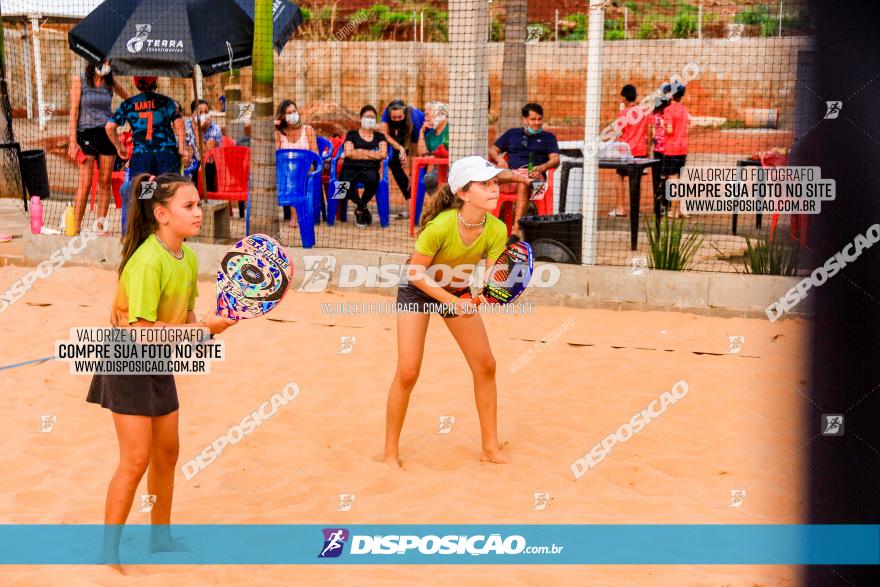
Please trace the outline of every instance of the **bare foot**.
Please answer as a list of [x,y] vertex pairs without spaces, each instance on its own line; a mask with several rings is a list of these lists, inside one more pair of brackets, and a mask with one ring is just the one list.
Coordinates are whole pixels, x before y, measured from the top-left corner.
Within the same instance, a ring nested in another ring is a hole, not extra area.
[[382,460],[391,467],[395,469],[402,469],[402,466],[398,456],[396,455],[385,455]]
[[180,542],[169,538],[163,538],[159,539],[151,539],[150,546],[148,550],[152,553],[161,552],[192,552],[191,548]]
[[483,450],[480,458],[481,462],[489,462],[497,464],[507,464],[511,462],[511,459],[504,455],[500,453],[500,448],[493,450]]

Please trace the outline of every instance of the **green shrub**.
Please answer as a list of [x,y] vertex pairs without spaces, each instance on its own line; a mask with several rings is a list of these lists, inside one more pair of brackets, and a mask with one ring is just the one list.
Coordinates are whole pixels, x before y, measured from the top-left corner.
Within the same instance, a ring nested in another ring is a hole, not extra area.
[[658,227],[654,218],[646,219],[645,224],[650,252],[648,259],[650,268],[654,269],[684,271],[688,269],[696,253],[702,244],[703,238],[699,233],[693,232],[684,237],[684,219],[674,219],[664,216]]
[[745,123],[743,120],[731,119],[726,119],[720,126],[721,129],[736,129],[745,128]]
[[635,13],[637,12],[637,7],[636,3],[632,1],[625,2],[625,6],[629,9],[630,12]]
[[623,40],[626,38],[624,30],[619,29],[612,29],[604,31],[604,39],[609,41],[614,40]]
[[770,20],[766,20],[760,24],[761,34],[762,37],[770,37],[778,35],[778,26],[779,24],[777,19],[772,19]]
[[674,38],[688,38],[697,31],[697,17],[692,14],[685,12],[680,12],[675,18],[672,33]]
[[768,5],[757,5],[752,7],[746,7],[743,11],[736,14],[734,20],[734,22],[747,25],[760,25],[770,17],[770,9]]
[[746,254],[743,260],[746,273],[760,275],[769,275],[792,276],[796,275],[798,268],[798,261],[800,246],[799,241],[782,242],[774,233],[774,239],[766,241],[759,239],[753,243],[749,238],[745,237],[747,248]]
[[642,22],[636,34],[636,38],[642,40],[654,38],[655,32],[655,26],[654,21],[650,17],[646,17]]

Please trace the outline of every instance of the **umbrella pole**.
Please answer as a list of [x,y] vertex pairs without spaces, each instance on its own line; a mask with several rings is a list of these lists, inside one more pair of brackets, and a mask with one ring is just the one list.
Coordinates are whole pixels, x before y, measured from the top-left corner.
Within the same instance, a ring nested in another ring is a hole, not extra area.
[[[198,183],[197,188],[201,196],[204,197],[205,191],[204,168],[204,153],[201,130],[197,119],[191,121],[198,148],[199,158],[199,167],[197,171]],[[198,93],[195,69],[193,71],[192,80],[194,96],[194,100],[198,100]],[[196,111],[198,112],[198,102]]]

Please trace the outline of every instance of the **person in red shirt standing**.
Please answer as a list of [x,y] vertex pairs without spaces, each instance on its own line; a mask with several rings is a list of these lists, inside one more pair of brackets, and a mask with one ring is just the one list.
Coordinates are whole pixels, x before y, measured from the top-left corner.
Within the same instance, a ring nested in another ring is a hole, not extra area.
[[[618,118],[623,118],[627,123],[623,128],[620,137],[616,140],[628,143],[632,156],[636,158],[643,158],[647,156],[647,130],[649,119],[643,112],[634,111],[641,108],[635,104],[637,96],[637,89],[631,84],[626,84],[622,89],[620,95],[625,99],[625,104],[621,104],[621,108]],[[628,181],[628,172],[624,169],[617,169],[617,173],[620,179],[616,191],[616,207],[608,213],[610,217],[623,217],[627,215],[625,210]]]
[[[679,179],[681,169],[685,164],[688,152],[688,127],[690,116],[686,108],[681,104],[681,100],[685,93],[684,85],[679,85],[672,96],[672,101],[663,113],[666,135],[662,174],[667,179]],[[680,212],[680,201],[674,200],[669,208],[673,218],[688,217],[685,213]],[[666,96],[673,91],[673,87],[668,84],[663,88],[663,92]]]

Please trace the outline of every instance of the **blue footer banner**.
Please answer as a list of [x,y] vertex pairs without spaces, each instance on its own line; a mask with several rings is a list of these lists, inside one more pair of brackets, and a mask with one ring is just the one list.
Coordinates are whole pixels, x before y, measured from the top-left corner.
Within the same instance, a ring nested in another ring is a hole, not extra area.
[[530,564],[685,564],[880,565],[880,525],[452,525],[448,524],[388,525],[182,525],[161,526],[139,525],[114,526],[94,525],[17,525],[0,525],[0,564],[98,564],[118,561],[125,564]]

